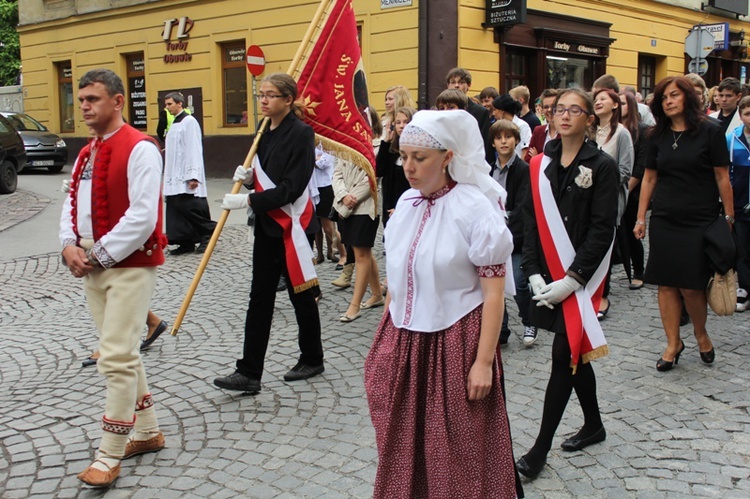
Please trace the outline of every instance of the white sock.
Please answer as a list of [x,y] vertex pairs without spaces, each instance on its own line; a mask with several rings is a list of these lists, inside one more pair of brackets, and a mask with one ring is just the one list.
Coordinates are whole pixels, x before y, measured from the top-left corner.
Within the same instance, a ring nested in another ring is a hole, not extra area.
[[102,437],[99,449],[97,453],[96,459],[92,465],[93,468],[103,471],[107,471],[111,468],[113,468],[119,464],[124,453],[128,438],[128,434],[118,434],[107,431],[103,431]]
[[158,425],[154,407],[153,405],[149,407],[135,412],[136,417],[134,434],[132,435],[131,440],[140,440],[138,441],[148,440],[159,434],[159,427]]

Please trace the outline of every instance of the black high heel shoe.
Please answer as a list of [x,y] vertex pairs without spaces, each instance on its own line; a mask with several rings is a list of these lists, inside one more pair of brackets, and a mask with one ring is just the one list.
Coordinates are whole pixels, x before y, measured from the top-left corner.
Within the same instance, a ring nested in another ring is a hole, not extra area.
[[656,364],[656,370],[661,372],[665,372],[671,370],[674,366],[678,364],[679,358],[681,354],[685,348],[684,341],[680,340],[682,345],[680,349],[675,356],[673,361],[667,361],[662,358],[659,359]]
[[710,351],[706,352],[701,352],[699,351],[701,359],[704,363],[709,364],[713,363],[715,359],[715,351],[713,347]]

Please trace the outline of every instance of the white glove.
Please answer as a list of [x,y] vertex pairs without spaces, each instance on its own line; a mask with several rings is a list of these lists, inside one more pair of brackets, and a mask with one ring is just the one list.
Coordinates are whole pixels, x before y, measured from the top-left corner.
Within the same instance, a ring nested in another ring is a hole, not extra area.
[[547,285],[537,294],[531,298],[538,301],[537,306],[546,306],[552,309],[552,306],[560,303],[581,287],[580,283],[572,277],[566,275],[563,279],[557,280]]
[[66,193],[67,193],[71,190],[70,189],[71,180],[67,179],[64,179],[63,181],[62,179],[61,192]]
[[546,282],[543,277],[539,274],[536,274],[529,276],[528,280],[531,288],[531,294],[536,295],[540,294],[542,289],[546,286]]
[[252,183],[254,174],[253,176],[254,171],[252,167],[246,170],[243,165],[239,165],[235,171],[232,179],[234,182],[241,181],[246,184]]
[[248,194],[225,194],[221,205],[221,209],[226,210],[230,210],[248,208]]

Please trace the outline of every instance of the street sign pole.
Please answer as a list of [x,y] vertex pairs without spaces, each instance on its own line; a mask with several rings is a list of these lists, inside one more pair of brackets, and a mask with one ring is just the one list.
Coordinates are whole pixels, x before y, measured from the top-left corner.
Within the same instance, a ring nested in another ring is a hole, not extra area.
[[256,97],[257,93],[256,78],[254,75],[251,75],[252,83],[252,89],[253,111],[253,116],[254,130],[258,130],[258,100]]

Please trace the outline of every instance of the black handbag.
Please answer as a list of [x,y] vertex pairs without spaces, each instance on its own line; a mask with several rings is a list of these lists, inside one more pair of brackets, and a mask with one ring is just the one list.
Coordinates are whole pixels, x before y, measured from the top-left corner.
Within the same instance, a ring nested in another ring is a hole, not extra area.
[[735,269],[739,253],[738,248],[738,242],[734,233],[731,229],[724,215],[719,215],[708,227],[704,232],[705,250],[709,258],[712,268],[720,274],[724,275],[731,269]]

